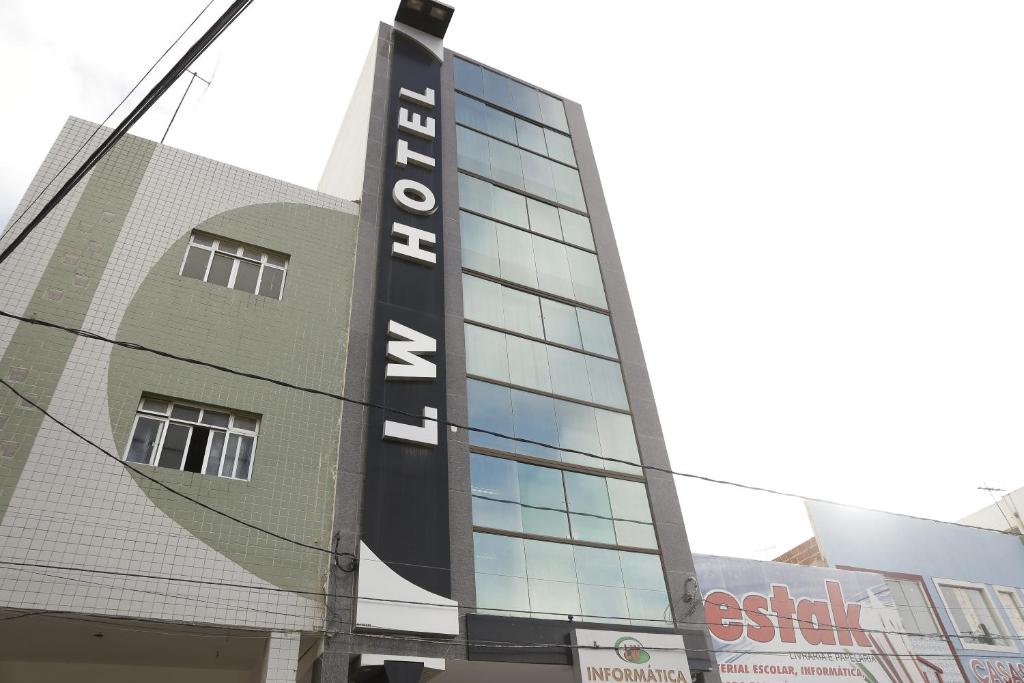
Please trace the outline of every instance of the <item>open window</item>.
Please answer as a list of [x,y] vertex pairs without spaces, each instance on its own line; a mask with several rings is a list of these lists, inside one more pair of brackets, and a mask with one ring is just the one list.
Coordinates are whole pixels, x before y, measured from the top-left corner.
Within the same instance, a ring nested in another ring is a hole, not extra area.
[[136,415],[132,436],[127,451],[125,461],[189,472],[243,480],[250,479],[258,432],[259,418],[254,415],[160,398],[143,397]]

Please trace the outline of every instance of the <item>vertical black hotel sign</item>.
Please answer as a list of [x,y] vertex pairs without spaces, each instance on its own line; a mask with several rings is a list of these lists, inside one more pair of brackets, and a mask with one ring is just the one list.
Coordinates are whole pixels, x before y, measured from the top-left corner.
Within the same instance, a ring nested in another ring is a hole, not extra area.
[[451,596],[446,431],[446,391],[444,342],[443,217],[441,195],[440,61],[420,44],[394,30],[386,129],[377,277],[372,340],[370,401],[391,410],[368,409],[362,529],[362,541],[397,574],[418,586],[440,596]]

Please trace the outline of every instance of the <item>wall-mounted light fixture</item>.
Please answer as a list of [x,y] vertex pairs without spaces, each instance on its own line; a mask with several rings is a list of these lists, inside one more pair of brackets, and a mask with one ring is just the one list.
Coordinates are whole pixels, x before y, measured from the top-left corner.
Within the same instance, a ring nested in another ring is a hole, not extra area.
[[395,21],[405,24],[438,38],[443,38],[450,23],[454,8],[443,3],[432,0],[401,0],[398,10],[395,16]]

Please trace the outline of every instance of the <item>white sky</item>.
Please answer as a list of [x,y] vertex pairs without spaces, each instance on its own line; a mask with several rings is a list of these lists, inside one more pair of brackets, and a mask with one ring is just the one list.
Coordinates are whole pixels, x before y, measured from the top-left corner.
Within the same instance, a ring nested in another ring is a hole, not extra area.
[[[446,45],[584,104],[675,468],[884,509],[953,520],[991,502],[976,486],[1019,487],[1024,449],[1024,268],[1024,88],[1024,4],[1013,2],[774,0],[622,3],[459,0]],[[168,138],[167,144],[315,188],[378,20],[391,20],[396,1],[258,0],[197,66],[215,85],[207,92],[197,81]],[[6,221],[68,114],[100,121],[206,2],[2,0],[0,4],[0,151],[0,222]],[[694,551],[769,559],[811,535],[800,502],[679,480],[683,509]],[[158,140],[184,88],[184,80],[139,124],[136,132]],[[215,0],[202,26],[227,6],[228,0]]]

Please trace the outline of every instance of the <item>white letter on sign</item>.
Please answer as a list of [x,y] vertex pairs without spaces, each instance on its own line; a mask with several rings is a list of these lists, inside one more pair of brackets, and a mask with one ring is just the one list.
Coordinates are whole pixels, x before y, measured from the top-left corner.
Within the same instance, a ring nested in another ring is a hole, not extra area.
[[430,189],[421,183],[407,179],[403,179],[396,182],[393,188],[393,199],[399,207],[411,213],[423,216],[433,214],[437,207],[434,196]]
[[415,102],[432,108],[435,103],[435,91],[431,88],[426,88],[423,94],[404,88],[400,88],[399,97],[408,101]]
[[435,121],[433,117],[425,117],[418,113],[410,111],[403,107],[399,109],[398,120],[398,128],[404,131],[428,140],[432,140],[435,136]]
[[430,170],[434,169],[436,161],[433,157],[410,150],[407,140],[402,139],[398,139],[397,143],[396,160],[396,165],[404,169],[409,163]]
[[[387,355],[389,359],[400,361],[402,363],[388,363],[386,367],[386,379],[436,379],[436,365],[422,358],[417,354],[435,354],[437,345],[435,339],[392,320],[388,325],[388,333],[392,340],[387,342]],[[404,341],[394,341],[395,336]]]
[[436,244],[436,237],[434,233],[394,222],[392,229],[392,236],[403,236],[407,239],[405,244],[394,240],[392,247],[392,255],[403,258],[429,264],[436,264],[436,253],[421,248],[421,243],[430,244]]
[[424,418],[422,426],[411,425],[390,421],[384,421],[384,439],[431,446],[438,446],[437,408],[423,407]]

